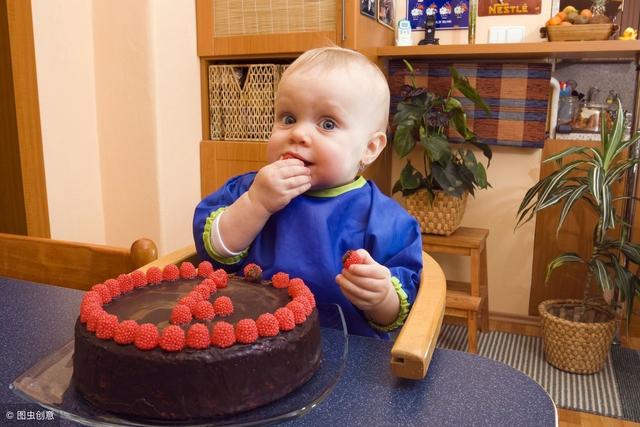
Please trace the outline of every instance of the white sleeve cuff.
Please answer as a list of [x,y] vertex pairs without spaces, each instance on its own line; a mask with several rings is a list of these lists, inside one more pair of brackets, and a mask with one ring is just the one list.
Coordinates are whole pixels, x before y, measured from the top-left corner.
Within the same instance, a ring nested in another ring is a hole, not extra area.
[[219,222],[224,212],[223,210],[214,220],[210,236],[211,244],[216,253],[222,257],[232,257],[240,255],[244,251],[237,252],[233,252],[228,249],[225,245],[221,237],[219,229]]

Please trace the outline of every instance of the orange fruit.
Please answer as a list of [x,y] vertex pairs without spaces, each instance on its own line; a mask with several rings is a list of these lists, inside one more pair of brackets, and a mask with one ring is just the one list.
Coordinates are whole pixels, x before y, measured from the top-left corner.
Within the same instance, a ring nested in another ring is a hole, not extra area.
[[591,10],[589,9],[584,9],[580,11],[580,16],[585,16],[583,17],[591,18],[593,14]]
[[564,21],[560,23],[560,26],[571,26],[574,25],[570,22],[568,21]]
[[547,21],[547,26],[552,26],[559,25],[563,22],[562,21],[558,16],[555,16],[553,17]]
[[557,13],[556,16],[560,18],[562,21],[566,20],[567,14],[565,12],[561,11]]

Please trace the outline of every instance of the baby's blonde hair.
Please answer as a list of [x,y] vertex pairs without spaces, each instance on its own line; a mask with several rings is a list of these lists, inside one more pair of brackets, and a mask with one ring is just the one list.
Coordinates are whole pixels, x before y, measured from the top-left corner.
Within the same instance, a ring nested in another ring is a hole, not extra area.
[[[355,51],[335,46],[329,46],[312,49],[305,52],[287,67],[282,77],[284,79],[289,75],[311,69],[332,70],[341,69],[350,73],[363,71],[362,75],[358,75],[358,82],[364,77],[369,77],[367,92],[362,93],[362,97],[367,99],[368,103],[379,106],[376,121],[377,131],[385,131],[387,126],[389,116],[390,94],[387,81],[381,70],[365,56]],[[354,65],[360,69],[355,69]]]

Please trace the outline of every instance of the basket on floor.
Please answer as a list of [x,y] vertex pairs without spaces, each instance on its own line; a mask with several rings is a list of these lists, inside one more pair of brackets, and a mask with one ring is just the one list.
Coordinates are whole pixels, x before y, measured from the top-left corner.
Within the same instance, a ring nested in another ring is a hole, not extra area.
[[433,201],[429,201],[426,190],[420,190],[404,198],[407,211],[414,216],[420,225],[422,232],[427,234],[448,235],[452,234],[460,225],[466,205],[468,194],[465,192],[461,198],[455,197],[441,191],[436,191]]
[[583,322],[568,320],[564,317],[572,317],[576,309],[582,306],[582,300],[547,300],[539,304],[539,309],[542,325],[544,352],[547,362],[557,368],[568,372],[585,374],[598,372],[603,368],[612,342],[616,327],[616,317],[605,308],[589,306],[591,315],[588,322]]

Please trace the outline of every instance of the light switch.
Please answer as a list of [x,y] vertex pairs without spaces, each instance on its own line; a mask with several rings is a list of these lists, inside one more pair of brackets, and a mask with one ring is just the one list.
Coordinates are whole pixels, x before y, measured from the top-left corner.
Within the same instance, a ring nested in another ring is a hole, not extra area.
[[510,26],[506,27],[506,31],[505,42],[508,43],[514,43],[523,42],[525,30],[524,26]]
[[488,42],[491,43],[505,43],[506,41],[506,28],[508,27],[500,26],[491,26],[489,29],[489,38]]

